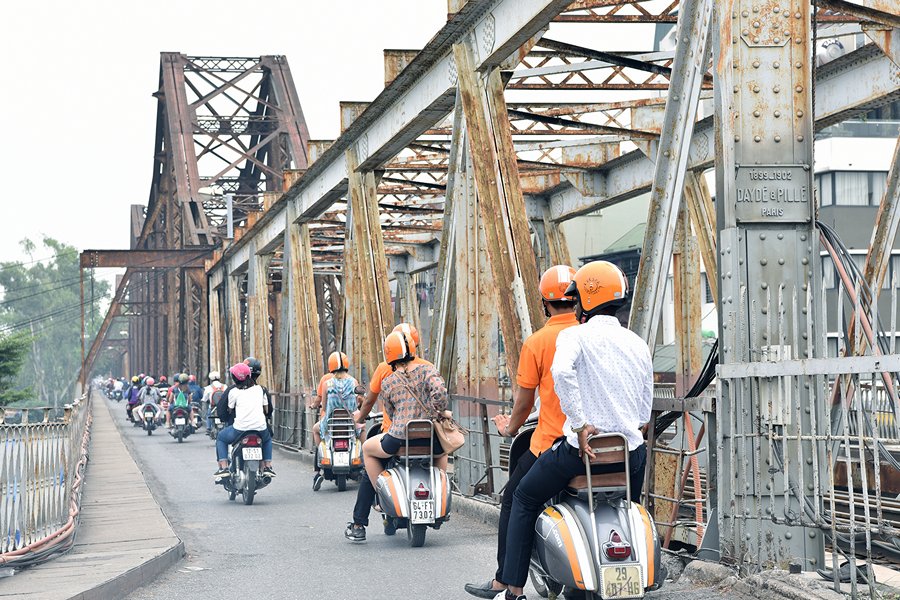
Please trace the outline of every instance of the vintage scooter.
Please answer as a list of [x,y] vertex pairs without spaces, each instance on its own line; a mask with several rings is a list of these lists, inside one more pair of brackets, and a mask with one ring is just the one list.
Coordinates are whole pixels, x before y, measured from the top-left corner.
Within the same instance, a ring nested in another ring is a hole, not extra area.
[[[358,481],[361,476],[365,476],[362,458],[362,445],[356,431],[356,427],[352,414],[347,409],[335,409],[328,421],[326,437],[320,443],[317,454],[317,465],[325,480],[335,481],[338,491],[345,492],[348,478]],[[318,492],[318,487],[313,489]]]
[[[585,455],[585,474],[574,478],[569,485],[538,517],[531,566],[531,576],[546,588],[552,600],[565,590],[566,598],[584,598],[588,600],[602,600],[644,597],[645,593],[659,588],[665,580],[666,571],[661,562],[661,549],[653,519],[640,504],[631,502],[627,441],[622,434],[602,434],[589,439],[596,456],[591,462]],[[622,471],[600,474],[592,473],[592,465],[618,464],[625,465]]]
[[[406,528],[409,542],[412,547],[420,547],[424,545],[427,528],[439,529],[450,518],[451,494],[446,473],[433,466],[433,447],[434,426],[430,420],[411,420],[407,425],[407,437],[405,445],[401,447],[397,455],[389,460],[386,470],[381,473],[377,481],[376,492],[379,504],[385,516],[386,530],[389,525],[393,530]],[[410,445],[410,440],[427,440],[429,444],[424,446]]]
[[232,446],[229,477],[220,481],[229,495],[229,500],[233,501],[240,492],[245,505],[252,505],[257,491],[271,483],[271,478],[262,474],[262,438],[255,432],[250,431],[244,433],[240,439]]

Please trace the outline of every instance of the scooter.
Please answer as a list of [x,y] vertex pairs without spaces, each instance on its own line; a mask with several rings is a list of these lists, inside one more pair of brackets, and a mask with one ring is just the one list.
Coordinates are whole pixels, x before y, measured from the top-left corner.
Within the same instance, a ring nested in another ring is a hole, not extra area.
[[193,432],[193,428],[190,423],[190,412],[187,408],[181,407],[175,407],[172,411],[171,417],[173,426],[169,433],[180,443]]
[[189,404],[192,410],[191,415],[191,426],[194,431],[200,430],[202,425],[201,413],[200,409],[201,407],[200,403],[196,401],[193,401]]
[[218,435],[222,430],[225,426],[224,424],[213,410],[212,421],[212,427],[208,433],[209,437],[214,441],[216,440]]
[[257,491],[271,483],[271,478],[262,474],[262,440],[257,432],[245,432],[232,448],[229,468],[230,476],[220,481],[229,495],[229,500],[234,501],[239,492],[245,505],[252,505]]
[[328,421],[326,438],[321,441],[317,454],[317,465],[325,479],[336,483],[338,491],[342,492],[346,490],[348,478],[358,481],[361,476],[365,476],[362,458],[362,445],[356,433],[356,426],[351,413],[345,409],[335,409]]
[[142,420],[142,425],[149,437],[152,433],[157,427],[156,416],[156,411],[153,406],[145,403],[139,412]]
[[[625,598],[643,598],[646,592],[658,589],[665,580],[666,572],[661,563],[661,548],[653,519],[641,504],[631,502],[627,441],[622,434],[602,434],[591,438],[589,442],[596,455],[592,462],[585,455],[585,475],[574,478],[569,485],[538,517],[530,573],[548,589],[550,599],[555,599],[565,590],[565,598],[582,597],[588,600],[601,600]],[[624,470],[616,473],[593,474],[592,465],[624,463]]]
[[[434,427],[430,420],[411,420],[407,425],[407,437],[405,445],[401,447],[397,455],[389,460],[386,470],[379,475],[376,487],[376,494],[385,517],[386,531],[389,526],[394,530],[406,528],[409,543],[413,547],[424,546],[427,528],[439,529],[450,518],[451,500],[449,483],[446,473],[433,466],[434,449],[433,445]],[[410,440],[428,439],[428,446],[410,446]]]

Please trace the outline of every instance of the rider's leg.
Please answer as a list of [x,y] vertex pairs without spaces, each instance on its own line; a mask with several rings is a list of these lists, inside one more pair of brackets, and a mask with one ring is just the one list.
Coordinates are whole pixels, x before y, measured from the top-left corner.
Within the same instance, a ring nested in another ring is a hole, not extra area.
[[259,432],[262,442],[263,466],[266,467],[272,467],[273,447],[272,436],[268,429],[266,429]]
[[434,466],[445,472],[448,467],[448,456],[446,453],[439,456],[435,456],[433,460]]
[[236,441],[240,436],[242,432],[238,431],[234,427],[229,425],[222,430],[218,435],[216,441],[216,451],[218,464],[221,469],[227,468],[228,464],[228,447]]
[[316,447],[321,443],[321,436],[320,431],[322,420],[316,422],[313,428],[313,433],[314,443]]
[[380,434],[376,436],[368,439],[363,445],[363,449],[364,461],[367,474],[373,486],[376,485],[378,477],[384,468],[380,459],[386,459],[393,455],[385,452],[382,447],[381,441],[385,434]]

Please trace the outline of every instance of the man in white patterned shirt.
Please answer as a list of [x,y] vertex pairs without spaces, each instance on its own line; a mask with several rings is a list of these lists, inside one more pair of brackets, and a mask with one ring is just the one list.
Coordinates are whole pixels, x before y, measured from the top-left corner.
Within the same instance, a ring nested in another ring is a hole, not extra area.
[[[632,499],[640,496],[647,451],[640,428],[649,420],[652,406],[653,375],[651,354],[647,345],[640,337],[620,325],[614,314],[627,300],[628,285],[624,273],[610,262],[597,261],[582,266],[566,293],[576,298],[575,315],[581,324],[560,332],[551,371],[562,411],[566,416],[563,432],[565,436],[539,457],[534,465],[521,481],[514,495],[507,538],[507,549],[502,580],[510,585],[507,591],[498,594],[494,600],[525,600],[523,589],[527,579],[536,521],[545,503],[563,490],[572,478],[584,473],[583,454],[594,455],[588,443],[589,437],[597,433],[623,433],[628,441]],[[623,465],[603,465],[599,472],[622,469]]]

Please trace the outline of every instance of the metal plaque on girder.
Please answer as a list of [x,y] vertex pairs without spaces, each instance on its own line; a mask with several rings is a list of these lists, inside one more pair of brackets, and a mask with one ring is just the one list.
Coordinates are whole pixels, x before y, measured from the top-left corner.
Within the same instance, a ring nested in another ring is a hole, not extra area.
[[736,170],[736,219],[740,222],[807,222],[812,217],[809,204],[812,197],[808,167],[804,165],[780,165],[769,165],[739,166]]

